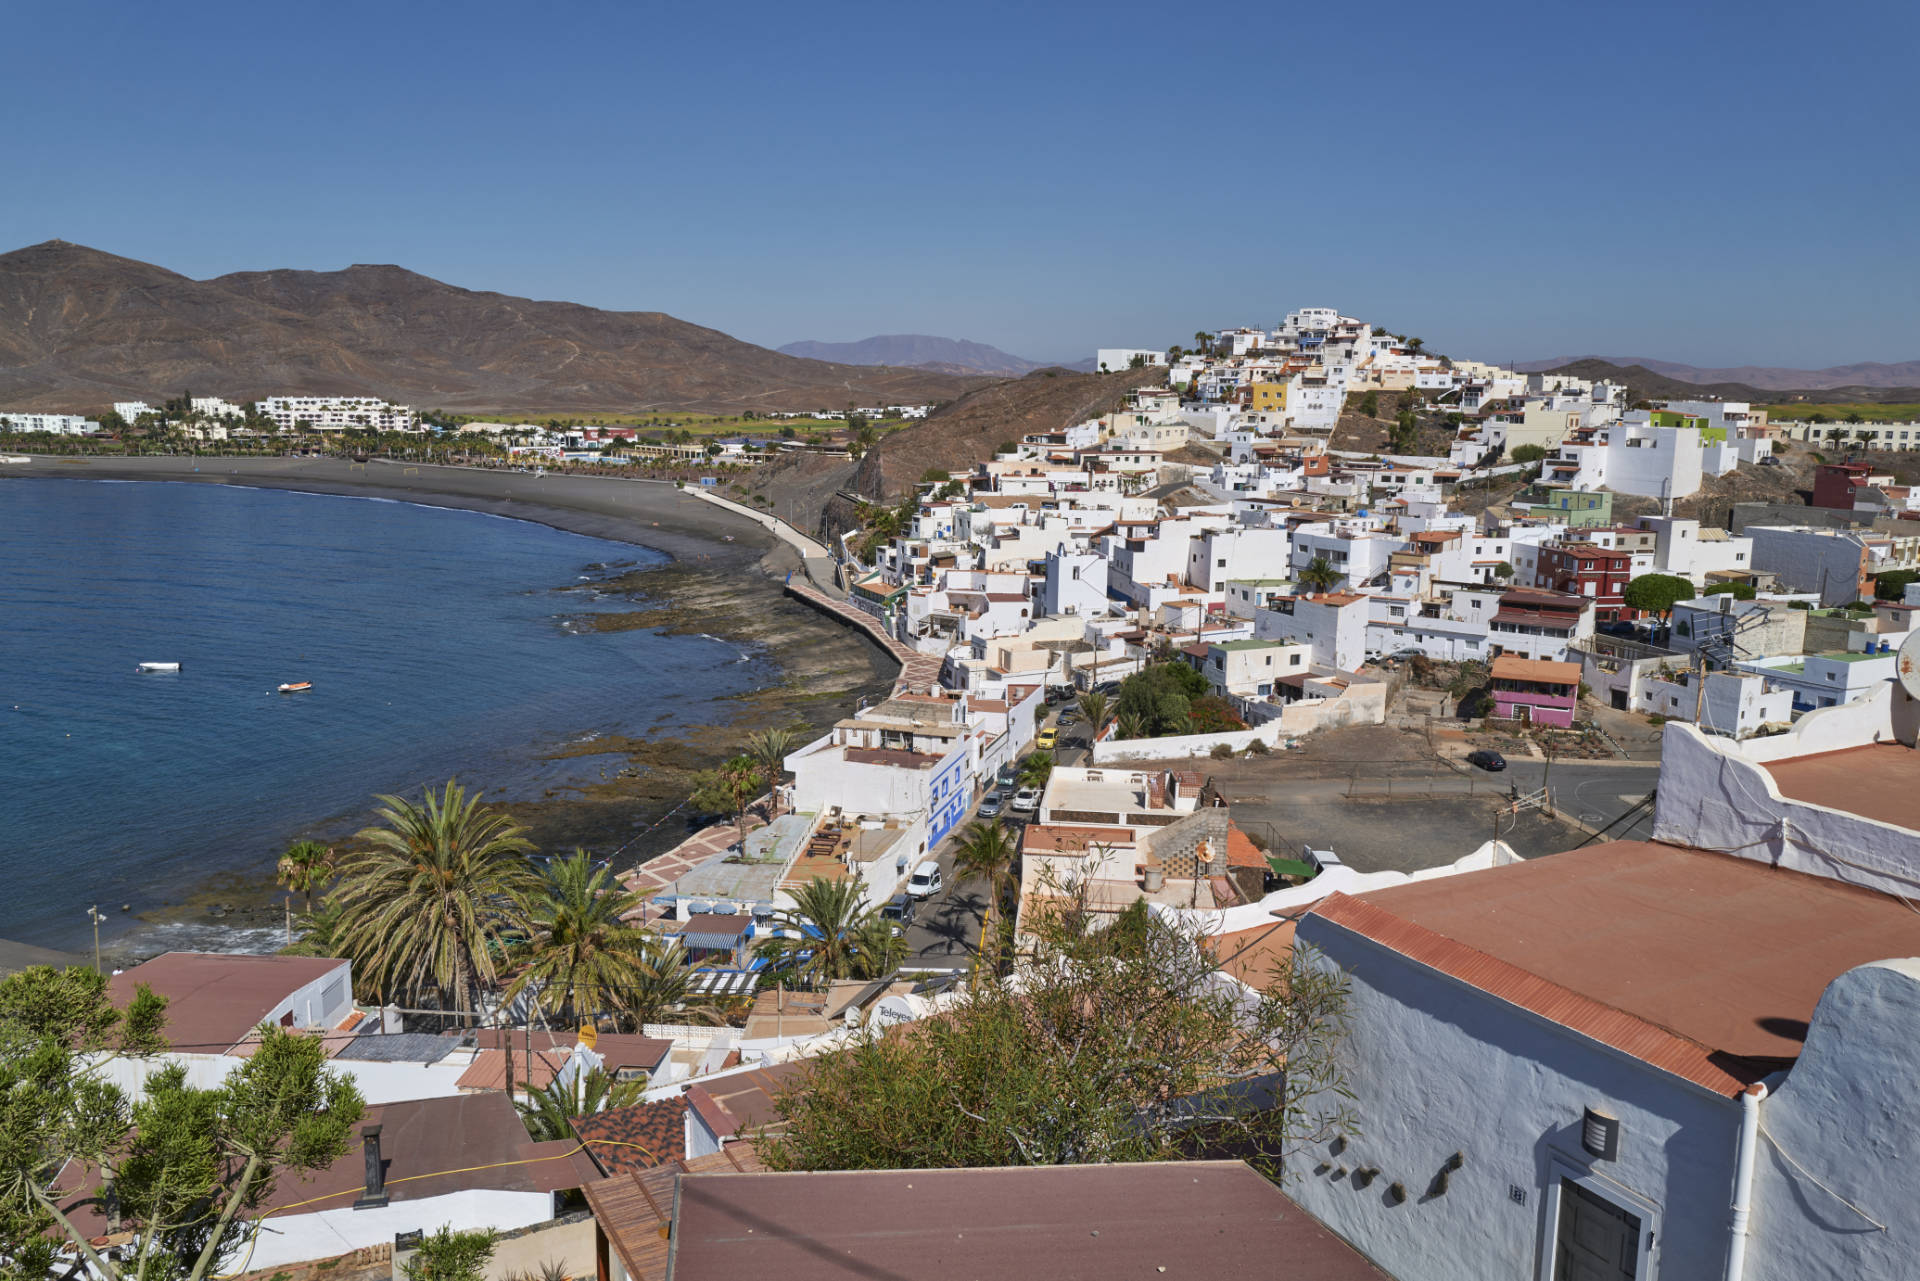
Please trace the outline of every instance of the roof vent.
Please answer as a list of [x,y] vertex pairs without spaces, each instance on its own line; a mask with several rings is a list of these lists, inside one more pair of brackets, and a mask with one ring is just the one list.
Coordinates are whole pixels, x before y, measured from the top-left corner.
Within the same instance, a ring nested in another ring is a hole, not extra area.
[[1617,1160],[1620,1131],[1620,1122],[1618,1118],[1588,1107],[1584,1113],[1582,1128],[1582,1145],[1585,1151],[1596,1158],[1607,1160]]

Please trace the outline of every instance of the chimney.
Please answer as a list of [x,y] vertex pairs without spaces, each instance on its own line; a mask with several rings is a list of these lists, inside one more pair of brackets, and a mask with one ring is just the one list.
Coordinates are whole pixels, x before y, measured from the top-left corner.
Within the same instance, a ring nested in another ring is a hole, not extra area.
[[388,1204],[388,1195],[385,1189],[385,1173],[381,1149],[381,1125],[362,1126],[363,1152],[365,1167],[364,1193],[353,1203],[352,1209],[382,1208]]

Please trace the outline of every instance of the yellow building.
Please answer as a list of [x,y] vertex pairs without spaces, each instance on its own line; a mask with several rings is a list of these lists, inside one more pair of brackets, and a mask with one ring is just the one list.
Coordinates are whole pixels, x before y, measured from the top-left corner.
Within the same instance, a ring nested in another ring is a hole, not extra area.
[[1249,384],[1250,400],[1249,411],[1257,413],[1282,413],[1286,411],[1287,403],[1288,383],[1280,382],[1254,382]]

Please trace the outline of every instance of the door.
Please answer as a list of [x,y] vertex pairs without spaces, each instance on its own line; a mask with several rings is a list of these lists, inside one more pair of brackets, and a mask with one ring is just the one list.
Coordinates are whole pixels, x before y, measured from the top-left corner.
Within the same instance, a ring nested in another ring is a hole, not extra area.
[[1571,1180],[1563,1179],[1558,1218],[1554,1281],[1629,1281],[1636,1277],[1640,1249],[1641,1219]]
[[1628,701],[1626,689],[1615,688],[1611,692],[1611,704],[1614,710],[1628,711]]

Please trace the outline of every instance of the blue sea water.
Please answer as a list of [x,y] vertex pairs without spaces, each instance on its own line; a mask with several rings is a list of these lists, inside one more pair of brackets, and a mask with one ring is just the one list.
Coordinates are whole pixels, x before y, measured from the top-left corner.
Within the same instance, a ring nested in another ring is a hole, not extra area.
[[[699,722],[706,703],[769,679],[768,665],[717,639],[569,628],[568,617],[633,604],[561,588],[600,576],[590,565],[658,566],[665,558],[646,550],[492,516],[392,502],[207,485],[41,480],[0,481],[0,937],[72,948],[92,939],[85,911],[97,901],[114,931],[132,923],[120,910],[174,903],[222,872],[261,872],[292,837],[363,825],[374,795],[458,777],[495,795],[554,785],[556,772],[596,778],[605,758],[532,766],[540,751],[586,734]],[[139,674],[141,661],[180,661],[180,673]],[[277,695],[276,685],[310,680],[311,693]]]

